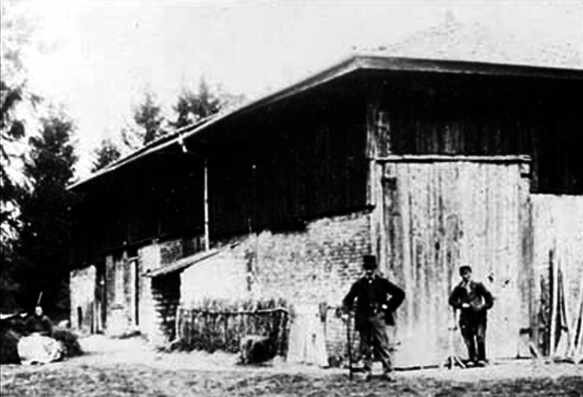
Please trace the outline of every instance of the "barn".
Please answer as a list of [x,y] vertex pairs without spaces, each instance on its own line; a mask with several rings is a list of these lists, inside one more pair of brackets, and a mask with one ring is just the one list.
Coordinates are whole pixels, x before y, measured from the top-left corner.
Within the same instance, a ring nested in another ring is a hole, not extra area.
[[[488,328],[489,356],[498,359],[528,356],[534,348],[551,355],[566,343],[569,351],[582,348],[583,272],[583,159],[580,155],[583,120],[576,98],[583,89],[583,69],[395,56],[380,51],[353,55],[286,88],[231,111],[177,131],[154,142],[70,187],[80,197],[76,209],[70,285],[72,325],[88,331],[116,334],[137,330],[159,345],[175,338],[178,312],[206,298],[239,299],[283,299],[294,309],[288,359],[316,362],[345,354],[345,328],[332,312],[360,272],[361,256],[373,253],[379,258],[381,272],[403,287],[408,297],[397,313],[397,325],[391,330],[397,368],[438,364],[448,355],[451,314],[446,302],[461,263],[473,265],[475,277],[485,282],[496,298]],[[300,345],[310,339],[317,357],[308,357]],[[298,334],[305,331],[316,337],[311,339]]]

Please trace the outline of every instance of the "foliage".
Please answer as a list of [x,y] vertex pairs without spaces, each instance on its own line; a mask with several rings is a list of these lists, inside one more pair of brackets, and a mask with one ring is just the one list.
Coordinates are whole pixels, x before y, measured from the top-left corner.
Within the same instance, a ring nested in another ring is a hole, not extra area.
[[191,89],[183,88],[173,109],[176,114],[176,120],[170,124],[175,128],[180,128],[198,121],[219,112],[221,108],[221,101],[217,95],[211,91],[204,78],[201,78],[197,92],[193,92]]
[[126,145],[132,149],[136,149],[164,135],[168,132],[165,128],[165,124],[166,120],[162,114],[162,107],[157,101],[155,94],[150,91],[146,91],[142,100],[133,110],[133,118],[136,128],[122,130],[122,137]]
[[82,349],[78,340],[78,336],[70,330],[62,328],[54,327],[53,331],[51,336],[58,341],[62,342],[63,346],[65,350],[64,355],[66,357],[72,357],[82,355],[83,353]]
[[24,173],[31,185],[31,189],[23,192],[19,198],[22,226],[17,247],[17,265],[15,269],[15,281],[21,284],[19,295],[21,303],[27,308],[33,307],[39,294],[43,292],[43,304],[47,312],[55,314],[68,311],[66,290],[68,279],[67,254],[71,238],[71,208],[73,204],[73,194],[65,189],[73,178],[73,167],[77,159],[71,140],[74,129],[72,121],[63,112],[52,112],[48,117],[41,119],[42,126],[39,136],[31,137],[29,141],[31,155],[25,160]]
[[6,259],[4,255],[10,255],[7,251],[12,249],[11,244],[17,233],[18,222],[17,218],[18,212],[16,201],[19,185],[15,179],[17,164],[20,159],[18,145],[25,134],[25,125],[22,115],[16,111],[24,104],[36,104],[40,99],[28,91],[25,82],[26,71],[22,62],[21,51],[29,43],[33,27],[25,14],[21,11],[19,12],[16,2],[7,0],[0,3],[2,19],[0,18],[1,27],[0,42],[0,62],[2,66],[2,71],[0,79],[0,220],[0,243],[2,247],[3,263]]
[[8,328],[1,327],[0,332],[0,364],[16,364],[20,363],[20,359],[18,353],[17,345],[21,335]]
[[18,237],[19,219],[18,197],[22,188],[23,179],[21,173],[23,139],[25,135],[25,123],[22,108],[33,108],[41,99],[29,91],[26,85],[26,71],[22,62],[21,51],[29,44],[33,27],[27,15],[19,9],[16,2],[7,0],[0,3],[1,10],[0,59],[1,68],[0,83],[0,265],[0,309],[10,311],[16,308],[16,296],[19,286],[14,280],[13,272],[14,268],[14,240]]
[[100,146],[96,149],[94,153],[95,159],[92,165],[91,172],[95,172],[106,167],[111,164],[117,160],[121,157],[121,152],[119,148],[109,139],[105,139],[101,141]]
[[235,95],[224,92],[219,88],[212,90],[204,78],[200,78],[198,90],[195,92],[188,88],[183,88],[173,108],[177,118],[169,124],[176,129],[192,124],[209,117],[223,110],[237,106],[242,103],[246,98],[242,95]]

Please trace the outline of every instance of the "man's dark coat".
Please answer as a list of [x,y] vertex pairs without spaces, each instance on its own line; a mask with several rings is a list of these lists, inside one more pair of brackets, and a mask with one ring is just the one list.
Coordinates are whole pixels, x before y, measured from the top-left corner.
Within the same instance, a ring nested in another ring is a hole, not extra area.
[[[486,322],[487,310],[493,307],[493,298],[491,294],[481,282],[470,281],[468,290],[461,281],[453,290],[449,298],[449,304],[456,309],[460,309],[461,311],[460,321],[462,322],[471,321]],[[468,308],[462,308],[462,304],[467,303],[471,306]]]
[[[351,308],[355,299],[357,300],[356,309],[355,324],[357,329],[361,329],[366,323],[368,318],[383,310],[385,315],[385,321],[387,325],[394,325],[393,313],[400,305],[404,301],[405,294],[403,290],[386,279],[376,275],[370,278],[362,277],[353,284],[349,292],[343,300],[343,304],[345,308]],[[387,307],[382,308],[383,304]]]

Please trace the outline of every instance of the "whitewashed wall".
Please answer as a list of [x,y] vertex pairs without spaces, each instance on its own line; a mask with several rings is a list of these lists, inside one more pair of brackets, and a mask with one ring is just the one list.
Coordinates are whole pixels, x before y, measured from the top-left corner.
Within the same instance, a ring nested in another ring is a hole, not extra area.
[[234,257],[228,253],[223,253],[199,262],[184,270],[181,276],[180,294],[181,306],[188,307],[195,303],[206,299],[227,299],[232,300],[243,299],[248,295],[246,265],[245,261]]
[[[94,311],[96,279],[96,269],[93,265],[85,268],[72,270],[70,274],[70,318],[71,326],[76,329],[87,331],[91,329],[94,318]],[[79,326],[81,322],[81,328]]]

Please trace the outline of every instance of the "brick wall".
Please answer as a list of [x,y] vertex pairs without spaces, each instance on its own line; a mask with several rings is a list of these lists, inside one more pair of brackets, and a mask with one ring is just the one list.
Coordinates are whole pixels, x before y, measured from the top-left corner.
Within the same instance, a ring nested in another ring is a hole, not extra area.
[[77,269],[70,272],[70,317],[71,327],[80,331],[89,332],[93,330],[93,317],[95,298],[96,270],[94,266],[89,266],[82,269]]
[[[347,215],[321,219],[309,223],[304,231],[273,233],[267,231],[244,238],[232,251],[233,256],[246,262],[248,273],[247,281],[250,285],[250,295],[257,298],[284,298],[292,305],[308,303],[324,304],[333,308],[338,306],[352,284],[361,274],[362,255],[370,253],[371,248],[369,215],[363,211]],[[344,355],[346,343],[346,329],[343,323],[334,316],[334,309],[329,309],[325,315],[325,328],[328,357]]]
[[[351,285],[361,273],[361,256],[371,252],[369,215],[365,211],[351,214],[320,219],[309,223],[304,230],[289,232],[264,232],[236,238],[239,244],[215,257],[191,266],[181,273],[156,278],[140,277],[140,330],[153,344],[163,344],[174,337],[175,310],[179,300],[186,306],[205,297],[238,299],[253,298],[260,299],[283,298],[292,305],[305,304],[325,304],[332,307],[338,306]],[[141,248],[138,253],[142,273],[170,264],[184,256],[184,240],[174,240],[155,244]],[[334,317],[332,308],[325,315],[325,325],[328,356],[343,355],[345,351],[346,330],[342,322]],[[223,241],[224,246],[234,241]]]
[[168,265],[185,256],[193,253],[193,247],[200,247],[199,237],[192,239],[179,239],[153,243],[138,250],[138,258],[140,271],[139,284],[139,302],[138,306],[139,316],[139,329],[153,345],[162,345],[174,338],[174,328],[176,311],[180,297],[180,274],[173,274],[153,279],[143,275],[149,271]]
[[154,325],[158,339],[156,342],[166,342],[174,339],[175,335],[176,312],[180,298],[180,274],[176,273],[170,273],[170,274],[154,278],[151,283],[154,308]]
[[[309,223],[305,230],[289,232],[263,232],[238,238],[238,245],[213,258],[195,265],[182,272],[153,279],[142,274],[169,264],[193,252],[185,249],[184,239],[153,243],[138,250],[138,280],[139,303],[138,308],[139,330],[155,345],[163,344],[174,337],[174,327],[176,308],[180,299],[184,305],[205,297],[222,298],[253,298],[260,299],[283,298],[292,305],[305,304],[323,304],[333,307],[338,306],[352,283],[361,273],[361,257],[371,251],[369,214],[365,212],[358,212],[353,214],[320,219]],[[127,253],[116,257],[106,256],[107,318],[107,333],[119,334],[130,330],[132,306],[128,297],[131,293],[132,271],[128,265]],[[333,316],[333,308],[325,314],[325,326],[328,356],[344,355],[346,330],[342,322]],[[77,287],[87,278],[95,279],[95,268],[91,276],[81,272],[71,276],[72,303],[82,299],[73,297],[73,291],[80,289],[94,293],[94,285],[86,288]]]

